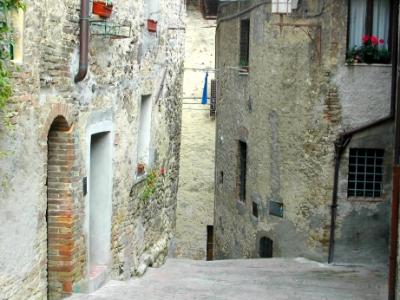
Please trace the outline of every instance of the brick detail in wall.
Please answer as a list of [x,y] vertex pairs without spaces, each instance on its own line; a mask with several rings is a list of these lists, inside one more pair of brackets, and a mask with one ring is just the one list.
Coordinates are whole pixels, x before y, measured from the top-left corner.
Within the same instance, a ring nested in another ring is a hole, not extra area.
[[324,114],[324,118],[328,121],[334,124],[339,124],[341,121],[341,108],[340,101],[337,89],[333,87],[331,87],[328,92],[328,94],[325,98]]
[[80,273],[80,267],[75,257],[79,256],[79,248],[75,241],[79,238],[75,231],[74,220],[74,188],[79,182],[79,169],[77,169],[75,155],[75,146],[72,133],[68,124],[64,117],[58,116],[51,125],[48,135],[48,154],[47,177],[47,230],[48,242],[47,246],[48,250],[47,256],[48,260],[47,266],[48,276],[48,291],[49,299],[57,299],[72,294],[72,286],[76,277],[76,273]]

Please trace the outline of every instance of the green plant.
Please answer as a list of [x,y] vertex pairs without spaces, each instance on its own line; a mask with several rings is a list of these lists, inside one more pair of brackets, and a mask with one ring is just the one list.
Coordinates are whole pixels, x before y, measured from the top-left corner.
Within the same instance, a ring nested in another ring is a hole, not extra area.
[[346,62],[350,64],[359,63],[390,63],[390,56],[389,51],[382,45],[386,42],[382,39],[379,39],[375,36],[364,35],[362,38],[362,45],[359,47],[355,46],[347,52]]
[[140,195],[140,198],[145,202],[147,202],[155,192],[156,190],[157,176],[158,178],[157,173],[155,170],[151,170],[148,174],[146,179],[146,183],[144,188]]
[[[24,2],[20,0],[1,0],[0,5],[0,112],[3,116],[6,115],[6,111],[7,105],[12,94],[12,89],[10,81],[12,74],[9,63],[10,59],[10,50],[13,44],[12,37],[12,27],[10,26],[9,17],[11,11],[18,9],[25,9],[26,7]],[[4,116],[3,123],[5,125],[9,124]]]

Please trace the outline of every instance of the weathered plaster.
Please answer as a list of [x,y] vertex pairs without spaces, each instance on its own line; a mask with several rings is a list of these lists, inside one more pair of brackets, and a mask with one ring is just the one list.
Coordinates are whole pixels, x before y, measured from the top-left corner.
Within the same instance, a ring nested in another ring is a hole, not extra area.
[[[183,88],[183,97],[195,99],[184,99],[182,122],[182,141],[177,211],[176,235],[174,241],[174,247],[173,256],[178,257],[197,259],[206,259],[207,225],[213,225],[214,189],[215,118],[210,117],[210,105],[200,105],[205,74],[201,69],[214,69],[215,35],[215,21],[204,19],[196,7],[188,6],[186,21],[187,26],[186,33],[186,45],[185,68]],[[210,82],[214,77],[214,72],[210,71],[208,78]],[[197,68],[200,70],[194,70],[190,68]]]
[[[73,275],[73,282],[66,283],[64,290],[82,291],[86,288],[87,270],[87,238],[84,224],[88,207],[82,188],[82,180],[89,173],[88,157],[90,150],[88,139],[92,133],[107,130],[111,132],[113,176],[112,215],[109,278],[127,278],[141,273],[150,262],[144,258],[149,251],[162,264],[174,228],[175,216],[180,138],[181,89],[184,40],[183,5],[182,0],[160,1],[160,12],[158,18],[158,33],[148,34],[143,0],[129,1],[125,0],[115,3],[111,21],[118,23],[130,22],[132,26],[131,38],[116,40],[91,35],[89,50],[89,70],[85,80],[77,84],[73,82],[78,66],[79,0],[36,1],[26,0],[23,60],[15,74],[13,85],[15,103],[10,106],[15,124],[13,131],[6,132],[1,128],[0,149],[9,151],[8,156],[0,161],[0,201],[1,205],[0,216],[2,223],[0,230],[0,299],[45,299],[47,295],[46,261],[47,253],[46,195],[47,159],[47,135],[51,124],[58,115],[64,116],[72,127],[72,137],[77,148],[74,158],[77,167],[73,172],[79,179],[73,192],[75,246],[81,245],[74,257],[80,271]],[[154,166],[155,170],[165,169],[165,176],[157,180],[163,182],[155,197],[158,205],[133,205],[142,201],[131,192],[136,171],[135,158],[138,124],[138,104],[142,94],[151,94],[157,99],[153,106],[152,142],[156,156]],[[160,70],[165,70],[165,77]]]
[[[215,222],[216,234],[216,257],[223,258],[258,257],[257,240],[263,233],[274,242],[274,256],[303,256],[322,261],[327,261],[329,239],[330,219],[334,166],[334,142],[340,133],[388,115],[390,104],[391,66],[346,66],[345,61],[347,25],[347,1],[301,1],[292,15],[282,16],[282,24],[298,24],[298,26],[280,26],[281,18],[277,15],[272,15],[270,4],[263,5],[238,17],[227,18],[260,1],[253,1],[228,3],[220,7],[219,23],[216,38],[218,79],[216,163],[216,174],[224,173],[224,182],[216,182]],[[369,262],[373,255],[376,262],[387,257],[388,211],[388,199],[384,198],[381,205],[362,202],[351,202],[343,195],[347,190],[342,183],[347,181],[346,153],[341,160],[339,214],[336,230],[338,239],[337,261],[341,261],[346,250],[353,253],[348,255],[348,262]],[[247,180],[247,197],[245,203],[238,203],[236,190],[237,174],[237,144],[240,137],[240,128],[248,129]],[[385,158],[388,167],[391,157],[391,128],[386,126],[367,131],[360,138],[356,136],[350,146],[385,148]],[[242,74],[238,71],[239,55],[240,20],[250,18],[250,57],[248,74]],[[283,219],[269,214],[270,200],[283,203]],[[372,219],[377,226],[356,228],[356,222],[363,217]],[[365,237],[357,255],[355,243],[350,239],[358,231]],[[251,212],[255,193],[259,207],[259,216],[256,220]],[[390,171],[385,168],[385,189],[390,189]]]

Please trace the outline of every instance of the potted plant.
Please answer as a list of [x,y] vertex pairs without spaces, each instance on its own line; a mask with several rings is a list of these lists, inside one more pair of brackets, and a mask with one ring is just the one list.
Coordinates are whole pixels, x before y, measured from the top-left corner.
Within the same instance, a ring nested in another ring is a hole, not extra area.
[[152,19],[148,19],[147,22],[147,27],[149,32],[157,32],[157,21]]
[[352,49],[347,52],[347,57],[346,62],[350,64],[359,63],[368,63],[366,64],[375,63],[390,63],[390,58],[389,51],[383,46],[385,42],[384,40],[379,38],[375,36],[364,35],[362,38],[362,45],[358,47],[354,46]]
[[136,171],[137,175],[141,175],[145,173],[145,164],[143,163],[137,163],[137,169]]
[[113,7],[112,0],[94,0],[93,3],[92,9],[92,13],[101,17],[102,18],[109,18],[111,15]]

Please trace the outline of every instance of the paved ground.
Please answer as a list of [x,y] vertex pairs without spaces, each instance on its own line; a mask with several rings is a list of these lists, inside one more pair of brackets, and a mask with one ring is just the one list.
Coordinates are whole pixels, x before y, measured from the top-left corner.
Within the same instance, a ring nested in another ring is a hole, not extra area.
[[125,299],[134,300],[223,300],[251,300],[255,299],[264,300],[298,299],[305,300],[374,300],[387,299],[386,288],[386,277],[383,272],[371,267],[337,266],[329,266],[298,258],[294,259],[225,260],[212,262],[169,259],[164,267],[157,269],[149,269],[144,277],[124,282],[112,281],[102,288],[91,295],[74,295],[68,300],[77,300],[110,299],[121,300]]

